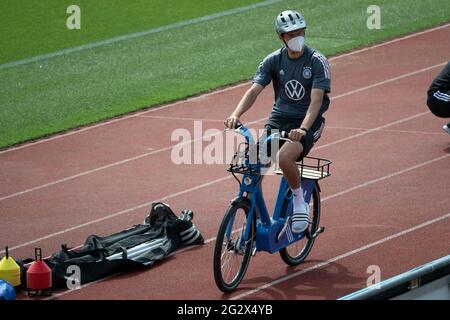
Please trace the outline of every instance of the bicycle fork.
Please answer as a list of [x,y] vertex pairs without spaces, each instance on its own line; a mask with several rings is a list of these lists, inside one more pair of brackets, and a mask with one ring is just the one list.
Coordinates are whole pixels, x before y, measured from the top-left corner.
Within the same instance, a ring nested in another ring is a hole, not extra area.
[[[253,201],[251,207],[247,215],[246,220],[245,226],[242,227],[235,230],[232,230],[235,220],[236,216],[233,216],[228,223],[227,230],[226,229],[227,249],[230,251],[234,251],[239,254],[243,254],[246,247],[249,241],[254,241],[254,233],[250,236],[250,231],[252,227],[252,222],[255,209],[254,203]],[[239,232],[239,234],[234,242],[235,243],[230,242],[232,233]],[[252,249],[252,255],[254,255],[256,251],[256,245]]]

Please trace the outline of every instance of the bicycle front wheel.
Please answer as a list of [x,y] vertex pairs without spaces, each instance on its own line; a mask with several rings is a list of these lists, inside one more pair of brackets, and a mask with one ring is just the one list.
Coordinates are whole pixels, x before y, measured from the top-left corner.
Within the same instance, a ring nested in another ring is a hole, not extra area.
[[[295,266],[303,262],[306,258],[310,252],[314,243],[315,238],[309,238],[305,236],[304,238],[300,240],[293,243],[285,248],[281,249],[279,252],[282,259],[287,265]],[[319,226],[320,216],[320,194],[318,186],[316,182],[309,205],[309,219],[310,223],[307,231],[311,236],[316,232]]]
[[[247,226],[247,219],[250,209],[250,205],[248,201],[241,201],[232,204],[228,209],[223,219],[219,229],[215,245],[214,256],[214,261],[213,265],[215,282],[219,289],[226,293],[235,290],[240,283],[244,276],[250,260],[255,239],[256,222],[254,214],[249,226]],[[249,233],[249,239],[245,242],[243,238],[246,228],[250,228]]]

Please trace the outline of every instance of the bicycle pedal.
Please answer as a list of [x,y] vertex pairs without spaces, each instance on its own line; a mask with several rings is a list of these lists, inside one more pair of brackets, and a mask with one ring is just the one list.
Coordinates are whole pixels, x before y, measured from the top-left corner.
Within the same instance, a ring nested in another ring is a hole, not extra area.
[[313,235],[311,235],[311,238],[316,238],[317,236],[325,231],[325,227],[320,227],[320,229],[319,227]]

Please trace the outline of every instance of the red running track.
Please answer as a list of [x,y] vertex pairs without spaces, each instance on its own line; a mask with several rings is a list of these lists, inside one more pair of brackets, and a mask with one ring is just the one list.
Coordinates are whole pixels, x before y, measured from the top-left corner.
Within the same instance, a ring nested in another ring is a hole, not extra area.
[[[20,258],[33,256],[33,247],[40,246],[47,255],[57,250],[62,242],[75,247],[91,234],[107,235],[142,222],[150,202],[160,199],[166,201],[178,212],[187,207],[195,212],[194,221],[208,241],[205,245],[179,251],[145,271],[117,275],[87,285],[76,291],[59,291],[52,297],[58,299],[334,299],[366,286],[368,265],[379,265],[382,280],[449,253],[450,215],[450,138],[440,129],[446,120],[434,117],[425,106],[426,91],[432,79],[450,58],[450,24],[331,59],[333,76],[332,104],[326,115],[327,124],[324,134],[311,155],[332,159],[332,176],[322,182],[322,225],[326,226],[326,232],[318,238],[306,262],[298,267],[287,267],[277,254],[258,253],[253,259],[241,285],[234,294],[224,295],[215,287],[212,269],[214,239],[224,212],[237,190],[237,184],[225,170],[227,165],[174,165],[171,160],[172,145],[171,134],[174,129],[185,128],[193,132],[194,120],[203,120],[203,129],[223,129],[222,121],[232,111],[250,83],[243,84],[159,108],[149,110],[0,152],[0,200],[1,224],[0,245],[10,245],[12,256]],[[260,129],[271,108],[273,96],[269,87],[242,121]],[[264,189],[269,205],[273,204],[278,177],[267,177]]]

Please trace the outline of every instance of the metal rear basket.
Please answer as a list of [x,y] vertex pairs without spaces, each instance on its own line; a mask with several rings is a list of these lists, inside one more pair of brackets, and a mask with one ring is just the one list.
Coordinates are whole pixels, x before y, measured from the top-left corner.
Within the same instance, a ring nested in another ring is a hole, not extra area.
[[[297,163],[301,177],[305,179],[320,180],[325,178],[331,175],[330,170],[331,161],[326,159],[313,157],[305,157],[302,161]],[[283,174],[282,170],[278,168],[274,172],[277,174],[281,175]]]

